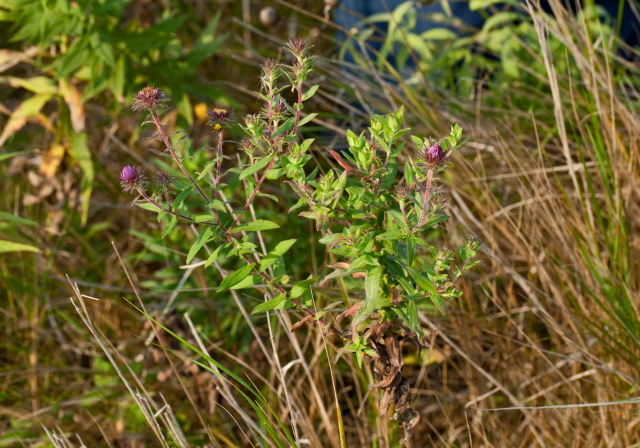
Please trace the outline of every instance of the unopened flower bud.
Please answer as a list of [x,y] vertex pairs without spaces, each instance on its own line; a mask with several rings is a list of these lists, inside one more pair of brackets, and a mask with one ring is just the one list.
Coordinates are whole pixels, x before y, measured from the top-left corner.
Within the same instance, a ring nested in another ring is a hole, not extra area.
[[432,165],[436,165],[440,163],[444,159],[445,155],[441,145],[438,143],[436,143],[425,149],[424,159],[428,163]]
[[132,110],[137,111],[142,110],[146,110],[153,112],[159,107],[165,107],[163,103],[171,99],[166,94],[156,87],[146,87],[134,95],[134,101],[132,105]]
[[249,137],[244,137],[240,142],[240,148],[245,152],[250,155],[254,153],[256,149],[252,139]]
[[121,186],[125,192],[132,192],[138,189],[143,187],[146,180],[146,176],[141,166],[136,166],[134,167],[130,166],[124,166],[120,174]]
[[477,237],[475,237],[471,235],[468,236],[463,238],[463,241],[466,248],[473,251],[478,251],[482,245],[483,244],[483,240]]
[[309,47],[308,42],[305,38],[296,37],[291,39],[288,44],[288,46],[292,54],[298,58],[301,58],[305,56],[306,51]]

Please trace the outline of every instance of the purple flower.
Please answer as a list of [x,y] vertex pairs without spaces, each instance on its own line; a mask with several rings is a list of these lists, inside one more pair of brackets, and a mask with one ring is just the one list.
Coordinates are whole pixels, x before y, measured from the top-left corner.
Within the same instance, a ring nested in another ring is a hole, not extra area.
[[146,176],[141,166],[136,166],[134,167],[130,166],[124,166],[120,174],[121,185],[124,192],[132,192],[144,186],[144,184],[146,181]]
[[159,107],[165,107],[162,103],[171,100],[166,94],[156,87],[144,87],[141,91],[134,95],[134,101],[132,105],[132,110],[136,111],[145,109],[153,112]]
[[436,143],[425,149],[424,159],[428,164],[433,165],[437,165],[445,158],[445,154],[440,143]]

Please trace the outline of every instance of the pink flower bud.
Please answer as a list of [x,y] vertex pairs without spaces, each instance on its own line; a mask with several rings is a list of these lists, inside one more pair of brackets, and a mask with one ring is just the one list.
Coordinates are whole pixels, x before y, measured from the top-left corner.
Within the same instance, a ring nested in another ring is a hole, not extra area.
[[134,167],[130,166],[124,166],[120,174],[121,185],[124,192],[132,192],[143,186],[146,180],[146,176],[141,166],[136,166]]

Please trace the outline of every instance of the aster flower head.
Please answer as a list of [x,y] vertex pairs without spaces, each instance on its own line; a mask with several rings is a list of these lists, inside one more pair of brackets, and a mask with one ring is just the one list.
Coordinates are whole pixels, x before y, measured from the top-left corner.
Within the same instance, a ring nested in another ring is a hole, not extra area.
[[440,143],[435,143],[430,146],[424,148],[425,153],[424,158],[426,162],[432,165],[436,165],[440,163],[444,158],[445,154]]
[[171,99],[162,91],[155,87],[146,87],[134,95],[134,101],[132,105],[132,110],[137,111],[142,110],[146,110],[153,112],[159,107],[166,107],[163,103],[168,101]]
[[445,167],[450,158],[448,155],[449,151],[445,151],[439,141],[425,139],[422,146],[418,151],[417,157],[422,161],[421,165],[429,169],[440,168]]
[[217,132],[220,132],[230,120],[230,117],[233,111],[231,108],[221,107],[215,107],[208,111],[209,119],[208,124],[212,125],[213,129]]
[[143,187],[146,181],[146,175],[141,166],[124,166],[120,174],[121,185],[124,192],[134,192],[139,188]]

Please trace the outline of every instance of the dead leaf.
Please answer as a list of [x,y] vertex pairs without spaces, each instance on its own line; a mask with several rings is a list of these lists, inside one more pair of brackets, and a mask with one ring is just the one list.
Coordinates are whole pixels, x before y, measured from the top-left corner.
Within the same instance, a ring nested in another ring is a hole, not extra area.
[[57,143],[53,143],[49,148],[44,155],[42,162],[39,168],[39,172],[48,178],[53,177],[56,173],[64,157],[66,151],[63,145]]
[[346,170],[350,172],[356,172],[355,168],[351,167],[341,156],[339,153],[328,148],[327,148],[329,152],[338,163],[338,164]]
[[70,111],[71,123],[73,128],[76,133],[84,132],[85,126],[84,104],[82,100],[82,93],[73,84],[66,82],[62,77],[59,82],[59,89]]
[[332,269],[348,269],[350,266],[350,264],[345,262],[339,262],[326,266]]
[[314,316],[308,315],[306,317],[299,321],[294,324],[291,328],[291,332],[293,332],[295,331],[304,325],[305,323],[310,321],[314,319]]

